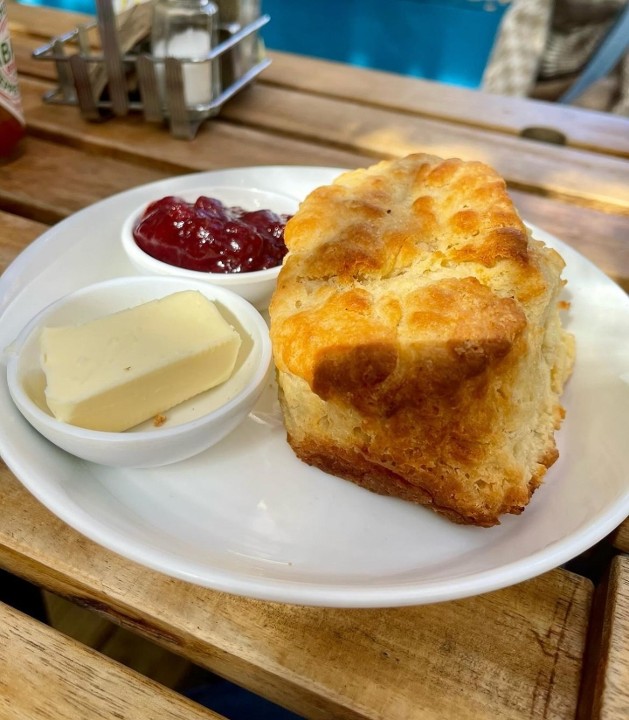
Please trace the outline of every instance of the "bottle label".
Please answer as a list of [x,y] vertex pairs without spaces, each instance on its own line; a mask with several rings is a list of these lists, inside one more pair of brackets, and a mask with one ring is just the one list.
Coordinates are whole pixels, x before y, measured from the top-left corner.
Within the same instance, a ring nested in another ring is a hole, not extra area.
[[21,98],[18,83],[17,70],[9,35],[8,19],[4,0],[0,0],[0,106],[7,110],[23,125],[25,124],[21,103]]

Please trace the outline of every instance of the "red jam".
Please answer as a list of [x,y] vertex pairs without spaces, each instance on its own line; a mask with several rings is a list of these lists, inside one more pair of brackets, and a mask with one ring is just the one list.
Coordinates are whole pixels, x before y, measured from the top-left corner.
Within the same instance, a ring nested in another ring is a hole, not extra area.
[[178,197],[170,196],[156,201],[149,205],[133,232],[134,240],[144,252],[161,261],[179,267],[197,271],[220,273],[241,273],[270,268],[280,265],[287,251],[284,241],[284,227],[290,216],[277,214],[269,210],[246,211],[238,207],[227,207],[217,199],[201,196],[192,204]]

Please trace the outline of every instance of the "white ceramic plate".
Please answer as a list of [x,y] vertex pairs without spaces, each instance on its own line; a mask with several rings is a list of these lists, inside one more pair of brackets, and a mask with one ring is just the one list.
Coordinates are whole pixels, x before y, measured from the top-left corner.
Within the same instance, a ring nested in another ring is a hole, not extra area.
[[[612,531],[629,513],[627,418],[629,407],[629,298],[596,267],[560,241],[540,231],[536,234],[561,252],[567,263],[568,328],[577,335],[577,365],[564,397],[568,417],[557,437],[561,456],[521,517],[506,516],[501,526],[489,529],[457,526],[424,508],[376,495],[300,463],[287,446],[271,385],[263,396],[254,414],[218,445],[192,459],[161,469],[121,470],[80,461],[55,447],[31,428],[11,402],[4,377],[0,377],[0,452],[12,471],[43,504],[75,529],[113,551],[164,573],[216,589],[258,598],[314,605],[368,607],[418,604],[470,596],[516,583],[564,563]],[[111,277],[134,274],[119,244],[120,223],[140,202],[208,183],[249,186],[303,197],[312,188],[331,181],[340,170],[327,168],[260,167],[189,175],[137,188],[91,206],[50,229],[17,258],[0,280],[0,348],[9,344],[32,316],[50,302],[73,289]]]

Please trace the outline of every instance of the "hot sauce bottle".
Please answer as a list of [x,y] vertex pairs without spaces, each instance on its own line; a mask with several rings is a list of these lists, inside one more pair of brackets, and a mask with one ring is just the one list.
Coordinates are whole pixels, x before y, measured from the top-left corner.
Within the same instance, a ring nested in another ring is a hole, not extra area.
[[25,123],[21,103],[21,98],[18,83],[16,66],[9,35],[9,31],[5,0],[0,0],[0,159],[9,158],[16,153],[18,142],[25,133]]

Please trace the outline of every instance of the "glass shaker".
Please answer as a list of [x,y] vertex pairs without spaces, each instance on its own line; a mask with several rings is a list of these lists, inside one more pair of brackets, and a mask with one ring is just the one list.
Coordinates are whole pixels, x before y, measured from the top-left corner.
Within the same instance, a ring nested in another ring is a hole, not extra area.
[[[206,58],[211,49],[218,44],[219,19],[217,5],[211,0],[157,0],[154,6],[151,40],[151,51],[154,58],[173,57],[188,61],[182,63],[185,104],[191,118],[196,119],[209,115],[208,104],[221,92],[220,59],[208,60]],[[165,64],[157,62],[155,67],[163,106],[168,112],[168,104],[165,93]]]
[[[226,86],[237,79],[258,62],[264,54],[261,37],[254,33],[242,41],[228,53],[223,56],[222,65],[223,78]],[[237,31],[256,20],[261,15],[261,0],[215,0],[218,6],[221,22],[221,40],[227,39]]]

